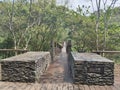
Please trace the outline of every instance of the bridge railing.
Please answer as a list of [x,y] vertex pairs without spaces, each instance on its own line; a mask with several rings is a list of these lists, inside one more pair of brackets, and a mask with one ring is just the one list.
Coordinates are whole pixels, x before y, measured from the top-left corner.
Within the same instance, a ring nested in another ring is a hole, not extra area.
[[27,52],[29,50],[19,49],[0,49],[0,59],[1,59],[13,56],[19,54]]
[[120,51],[93,51],[93,53],[101,54],[105,53],[114,54],[116,53],[120,53]]
[[93,51],[93,53],[96,53],[100,55],[115,61],[116,63],[120,63],[120,51]]

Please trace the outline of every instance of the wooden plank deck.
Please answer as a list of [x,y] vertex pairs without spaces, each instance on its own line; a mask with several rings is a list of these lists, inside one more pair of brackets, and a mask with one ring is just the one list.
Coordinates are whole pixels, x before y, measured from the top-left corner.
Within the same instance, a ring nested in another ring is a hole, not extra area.
[[106,86],[90,85],[92,86],[88,85],[80,85],[82,84],[77,85],[73,84],[72,81],[69,71],[68,67],[67,56],[65,52],[64,52],[59,55],[61,56],[58,56],[55,62],[51,64],[47,71],[46,71],[44,75],[42,75],[40,83],[27,83],[11,82],[4,82],[0,81],[0,90],[120,90],[120,65],[115,65],[115,81],[114,85],[110,86]]

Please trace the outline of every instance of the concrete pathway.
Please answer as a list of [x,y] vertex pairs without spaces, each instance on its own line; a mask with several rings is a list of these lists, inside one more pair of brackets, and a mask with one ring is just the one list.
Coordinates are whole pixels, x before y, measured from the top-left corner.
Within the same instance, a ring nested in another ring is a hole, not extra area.
[[48,69],[44,74],[45,75],[42,75],[41,79],[41,83],[59,83],[68,82],[72,82],[72,80],[69,73],[68,64],[66,50],[66,44],[65,41],[62,49],[62,51],[59,56],[58,56],[56,61],[52,63]]

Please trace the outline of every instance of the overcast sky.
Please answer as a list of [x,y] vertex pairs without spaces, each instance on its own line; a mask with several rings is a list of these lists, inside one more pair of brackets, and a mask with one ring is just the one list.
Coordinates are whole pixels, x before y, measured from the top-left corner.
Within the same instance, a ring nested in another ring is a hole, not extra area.
[[[90,10],[89,8],[90,12],[93,12],[92,6],[90,5],[92,5],[90,1],[91,0],[56,0],[58,5],[65,5],[65,2],[69,4],[67,4],[68,7],[74,9],[75,11],[79,4],[80,8],[81,7],[83,6],[81,5],[90,6]],[[115,6],[120,6],[120,0],[117,1]],[[93,1],[94,5],[94,9],[96,9],[96,4],[95,0],[93,0],[94,2]],[[107,0],[107,4],[109,5],[110,4],[112,0]],[[101,5],[101,8],[103,8],[103,5]],[[0,0],[0,1],[4,1],[2,0]]]
[[[90,12],[93,12],[92,6],[90,5],[92,5],[90,1],[91,0],[57,0],[57,4],[61,4],[64,5],[66,1],[68,1],[67,4],[68,2],[68,7],[74,9],[75,11],[79,4],[80,8],[81,7],[83,6],[81,5],[90,6],[90,10],[89,8]],[[115,6],[120,6],[120,0],[117,1]],[[96,5],[95,0],[93,0],[94,2],[93,1],[94,5],[94,9],[96,9]],[[107,2],[108,6],[111,2],[111,0],[108,0]],[[103,5],[101,5],[101,8],[103,8]]]

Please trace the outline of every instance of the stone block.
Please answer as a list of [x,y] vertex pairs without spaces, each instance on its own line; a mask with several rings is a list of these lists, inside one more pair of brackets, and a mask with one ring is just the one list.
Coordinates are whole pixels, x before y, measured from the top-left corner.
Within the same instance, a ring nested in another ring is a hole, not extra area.
[[22,54],[8,58],[2,60],[1,63],[1,80],[4,81],[19,82],[38,82],[40,81],[40,77],[45,71],[48,68],[50,61],[51,63],[50,56],[49,52],[29,52]]
[[72,52],[70,56],[73,58],[70,61],[70,67],[71,73],[75,84],[76,82],[78,85],[78,83],[90,85],[113,85],[114,83],[114,62],[106,58],[101,56],[94,53],[76,53]]

